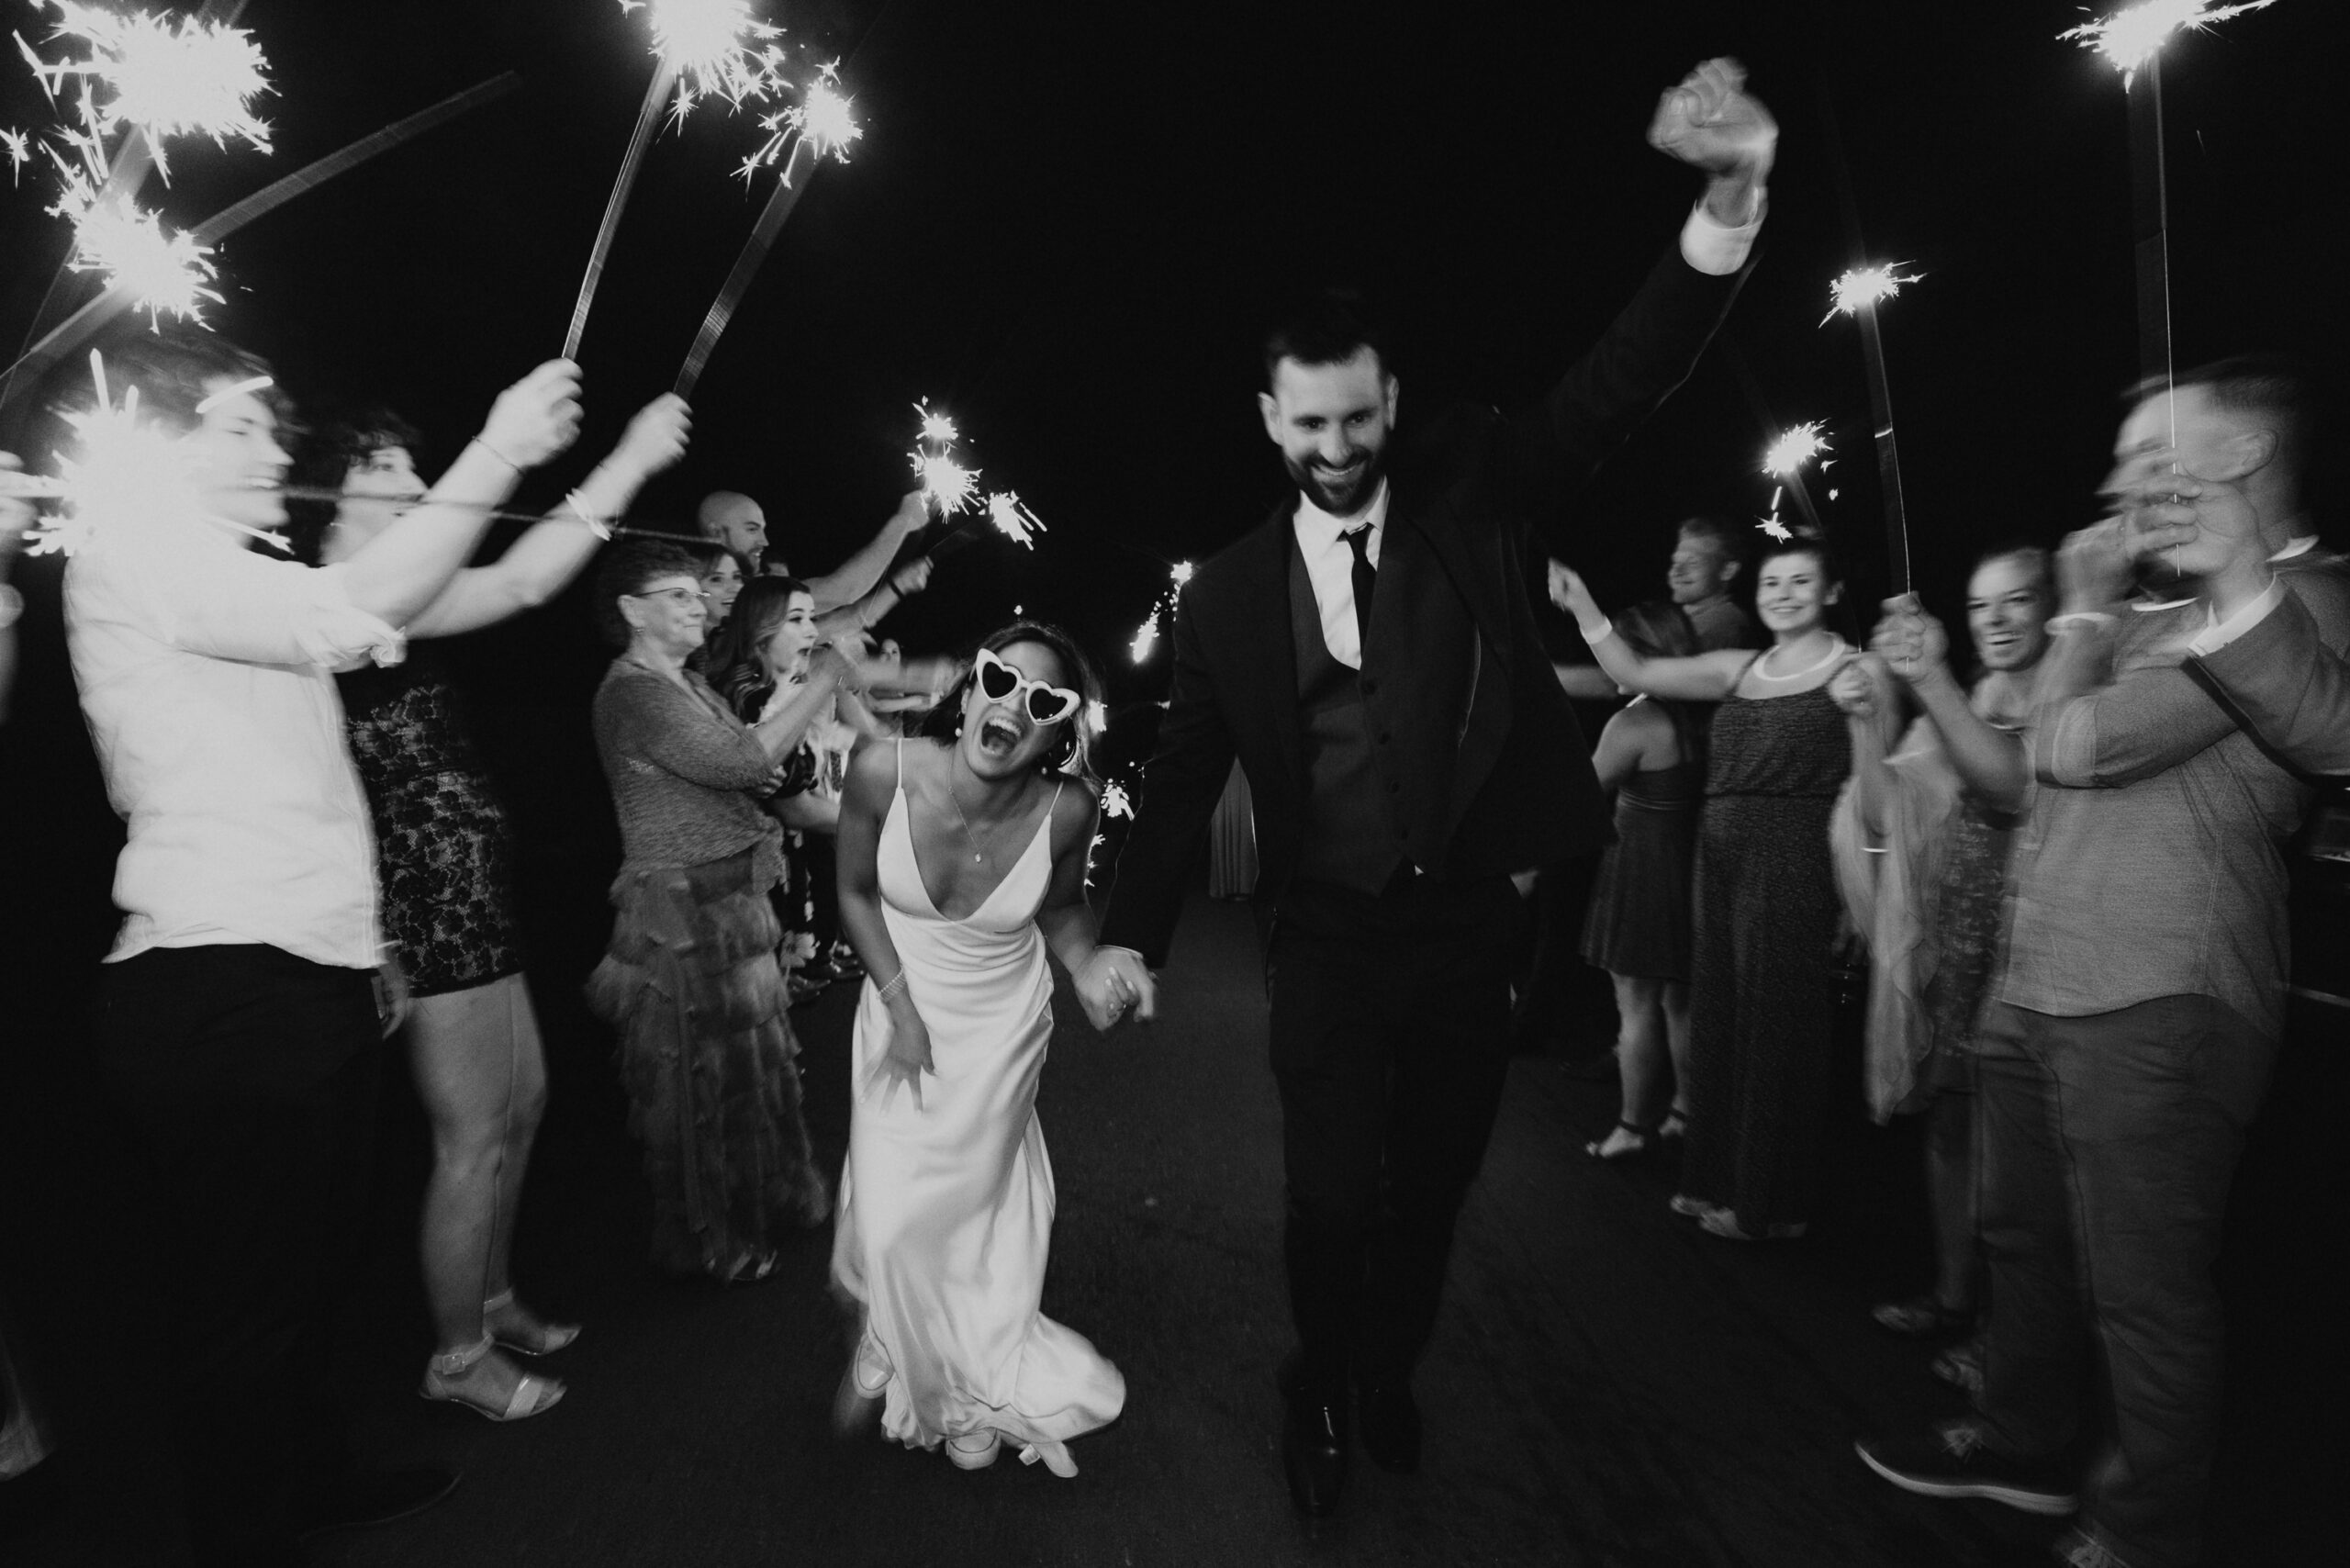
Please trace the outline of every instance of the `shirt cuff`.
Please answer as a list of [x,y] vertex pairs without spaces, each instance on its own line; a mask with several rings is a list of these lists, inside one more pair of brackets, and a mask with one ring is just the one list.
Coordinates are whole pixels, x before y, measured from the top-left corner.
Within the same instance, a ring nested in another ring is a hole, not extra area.
[[2216,653],[2248,633],[2281,604],[2284,589],[2280,579],[2272,578],[2267,588],[2256,599],[2235,611],[2223,622],[2218,620],[2214,611],[2207,608],[2207,627],[2188,644],[2188,652],[2193,656],[2203,656]]
[[309,662],[329,668],[346,667],[364,656],[386,668],[401,663],[406,655],[406,633],[381,619],[351,604],[348,597],[346,564],[340,563],[313,569],[309,575],[318,590],[314,612],[296,629],[296,640]]
[[1702,198],[1692,209],[1680,235],[1680,252],[1684,261],[1696,272],[1719,277],[1734,274],[1744,266],[1767,214],[1767,196],[1758,192],[1754,217],[1748,224],[1733,227],[1722,224],[1707,213]]

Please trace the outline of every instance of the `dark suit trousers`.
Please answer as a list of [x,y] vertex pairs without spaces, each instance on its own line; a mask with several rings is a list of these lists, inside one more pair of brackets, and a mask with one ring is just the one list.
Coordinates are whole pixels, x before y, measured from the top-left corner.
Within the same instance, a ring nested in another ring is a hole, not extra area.
[[289,1509],[299,1494],[329,1483],[350,1465],[341,1418],[318,1384],[322,1361],[319,1333],[337,1228],[356,1225],[382,1051],[368,972],[316,964],[271,946],[246,944],[151,950],[103,969],[98,992],[95,1049],[111,1108],[132,1151],[146,1213],[129,1218],[154,1267],[171,1383],[166,1393],[198,1562],[272,1563],[294,1561]]
[[1507,1060],[1509,939],[1518,898],[1504,877],[1456,887],[1408,878],[1379,897],[1319,883],[1296,884],[1280,900],[1267,953],[1272,1063],[1283,1106],[1287,1200],[1285,1257],[1304,1381],[1324,1391],[1340,1390],[1350,1369],[1359,1381],[1391,1383],[1406,1377],[1431,1334],[1458,1211],[1480,1164],[1499,1103]]

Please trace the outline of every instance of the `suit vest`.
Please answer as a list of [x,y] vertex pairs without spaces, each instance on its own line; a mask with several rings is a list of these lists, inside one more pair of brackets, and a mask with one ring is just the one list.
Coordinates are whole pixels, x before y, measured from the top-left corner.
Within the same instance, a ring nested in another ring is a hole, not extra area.
[[1398,866],[1402,838],[1393,803],[1397,785],[1382,776],[1372,743],[1358,671],[1339,663],[1328,651],[1310,577],[1292,535],[1289,551],[1290,605],[1298,678],[1297,693],[1306,782],[1296,876],[1373,894],[1382,890]]

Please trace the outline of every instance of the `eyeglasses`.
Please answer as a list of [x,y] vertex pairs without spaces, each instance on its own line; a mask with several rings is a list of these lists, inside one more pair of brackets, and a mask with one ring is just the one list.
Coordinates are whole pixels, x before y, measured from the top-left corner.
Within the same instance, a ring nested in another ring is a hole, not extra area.
[[694,602],[708,603],[711,595],[682,588],[668,588],[643,593],[627,594],[622,596],[643,599],[666,599],[675,605],[683,606]]
[[981,647],[976,657],[976,680],[982,696],[993,703],[1023,694],[1024,710],[1032,722],[1047,726],[1069,717],[1080,706],[1082,699],[1078,691],[1027,678],[991,650]]

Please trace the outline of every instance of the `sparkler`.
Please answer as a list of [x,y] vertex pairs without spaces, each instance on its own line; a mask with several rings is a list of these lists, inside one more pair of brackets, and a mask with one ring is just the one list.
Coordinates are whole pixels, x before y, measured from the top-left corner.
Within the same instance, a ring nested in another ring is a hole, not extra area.
[[252,112],[252,99],[270,91],[264,58],[249,33],[205,19],[119,13],[62,0],[48,0],[58,14],[51,39],[79,39],[91,51],[85,59],[44,61],[19,39],[20,49],[52,98],[69,76],[81,79],[85,118],[99,141],[122,127],[138,127],[151,142],[156,170],[169,180],[163,140],[175,135],[206,134],[220,146],[236,138],[264,152],[269,150],[269,128]]
[[1873,431],[1887,536],[1889,575],[1896,594],[1907,594],[1910,586],[1910,557],[1894,419],[1878,320],[1878,303],[1897,295],[1902,286],[1919,281],[1919,275],[1901,275],[1896,263],[1848,271],[1831,284],[1831,308],[1822,325],[1841,313],[1856,319],[1860,327],[1873,418]]
[[[505,95],[520,85],[520,74],[509,71],[368,135],[230,205],[180,237],[196,247],[211,247],[298,196],[464,112]],[[73,351],[126,309],[140,302],[130,289],[115,286],[33,342],[5,373],[9,384],[0,390],[0,404],[5,404],[17,384],[15,373],[28,366],[35,372],[28,380],[37,380],[39,370]]]
[[680,123],[699,96],[719,96],[738,106],[747,99],[764,96],[781,84],[775,71],[782,53],[771,41],[780,32],[750,17],[746,0],[619,0],[623,11],[646,10],[651,25],[656,65],[596,236],[565,341],[562,358],[576,359],[592,302],[619,224],[658,121],[662,104],[675,89],[674,119]]
[[0,148],[10,160],[13,184],[20,185],[22,168],[30,160],[28,133],[18,129],[0,129]]
[[992,525],[1008,539],[1027,548],[1034,549],[1034,534],[1046,531],[1046,526],[1013,492],[997,492],[986,498],[986,511]]
[[2206,0],[2143,0],[2103,20],[2078,26],[2059,35],[2102,54],[2123,73],[2126,91],[2137,71],[2154,62],[2164,43],[2177,30],[2207,30],[2215,24],[2266,6],[2274,0],[2246,0],[2240,4],[2214,6]]
[[1102,814],[1109,818],[1133,818],[1134,811],[1128,792],[1121,782],[1110,781],[1104,784],[1100,802]]
[[1175,563],[1169,570],[1169,585],[1155,602],[1147,619],[1137,630],[1130,646],[1133,662],[1138,665],[1147,662],[1155,647],[1163,622],[1173,613],[1181,589],[1192,578],[1195,568],[1190,561]]
[[[2204,31],[2221,21],[2267,6],[2273,0],[2251,0],[2215,7],[2206,0],[2142,0],[2105,19],[2074,28],[2059,35],[2100,53],[2121,73],[2129,105],[2139,319],[2139,355],[2142,378],[2162,377],[2167,392],[2175,382],[2167,254],[2167,185],[2161,93],[2161,47],[2179,30]],[[2175,412],[2169,435],[2176,442]]]
[[1799,473],[1804,464],[1817,462],[1824,469],[1830,460],[1824,455],[1833,450],[1823,435],[1823,421],[1815,420],[1785,430],[1766,447],[1761,471],[1777,479],[1771,503],[1771,516],[1759,525],[1772,538],[1784,542],[1792,538],[1792,533],[1779,520],[1779,503],[1791,487],[1807,522],[1817,529],[1818,520]]

